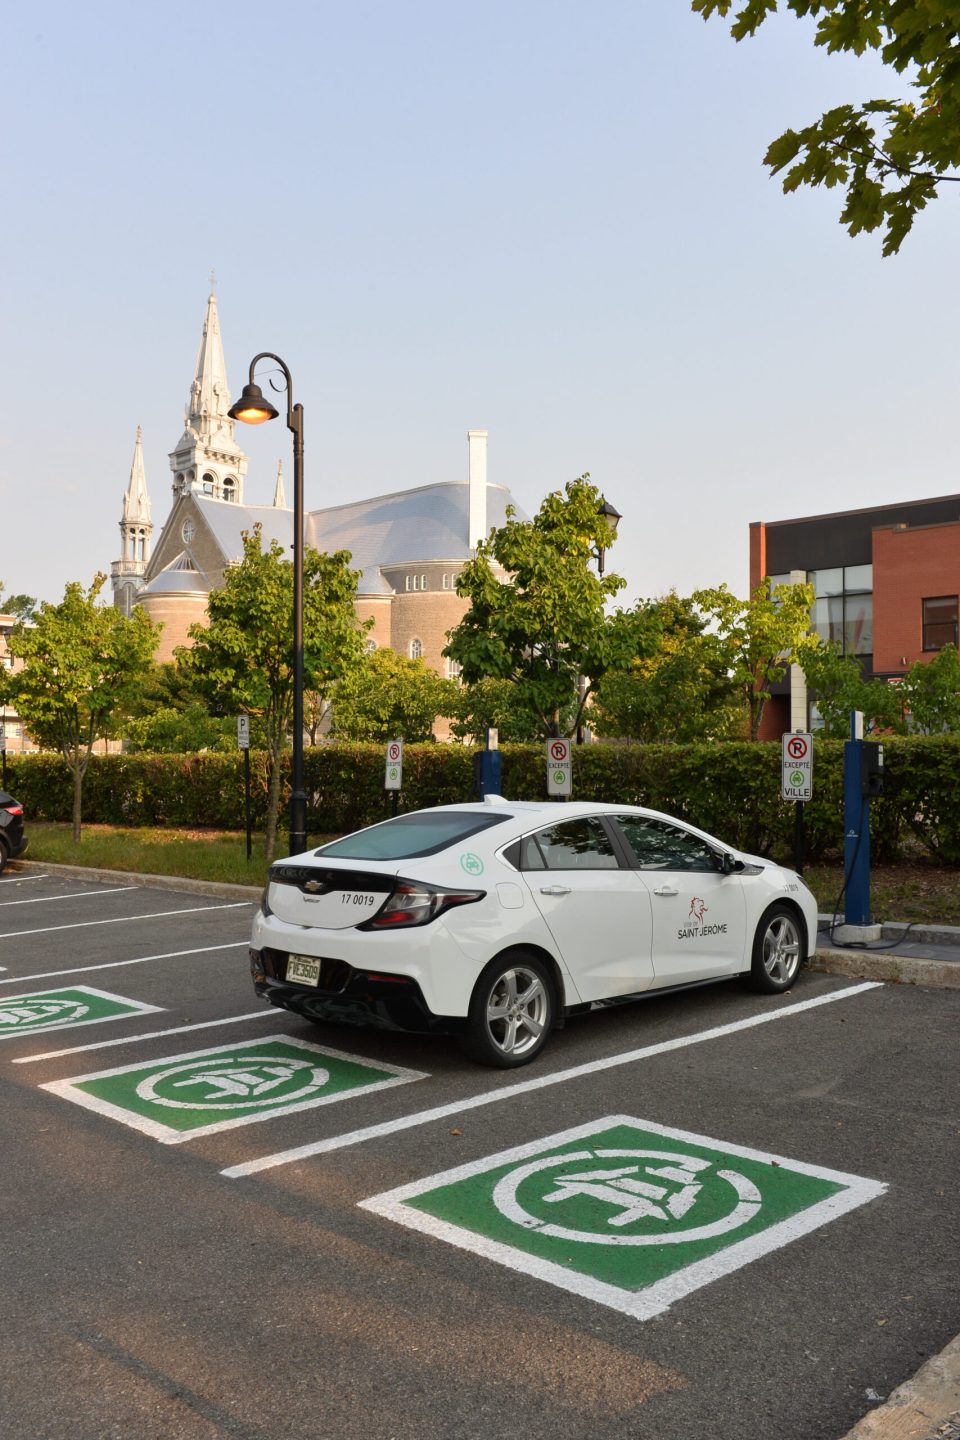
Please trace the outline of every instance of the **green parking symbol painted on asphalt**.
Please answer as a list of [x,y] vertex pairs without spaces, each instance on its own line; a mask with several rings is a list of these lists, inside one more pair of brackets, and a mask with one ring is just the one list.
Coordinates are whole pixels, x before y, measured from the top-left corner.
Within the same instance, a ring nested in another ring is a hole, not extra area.
[[644,1320],[662,1312],[679,1298],[883,1194],[884,1184],[623,1116],[611,1116],[410,1184],[362,1202],[363,1208]]
[[65,989],[44,991],[3,997],[0,1001],[0,1039],[54,1029],[69,1028],[159,1011],[161,1007],[135,1001],[91,987],[78,986]]
[[168,1143],[172,1143],[347,1098],[360,1091],[369,1092],[425,1077],[421,1073],[378,1062],[374,1065],[346,1054],[285,1035],[265,1040],[252,1040],[47,1083],[41,1087]]

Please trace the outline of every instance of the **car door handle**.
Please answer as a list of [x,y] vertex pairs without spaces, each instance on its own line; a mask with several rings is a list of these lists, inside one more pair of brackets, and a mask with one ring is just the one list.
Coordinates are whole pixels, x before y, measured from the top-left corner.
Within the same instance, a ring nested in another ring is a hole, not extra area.
[[559,884],[555,884],[547,886],[540,887],[540,893],[549,896],[562,896],[571,893],[570,888]]
[[669,885],[654,888],[653,893],[658,896],[675,896],[679,893],[677,888]]

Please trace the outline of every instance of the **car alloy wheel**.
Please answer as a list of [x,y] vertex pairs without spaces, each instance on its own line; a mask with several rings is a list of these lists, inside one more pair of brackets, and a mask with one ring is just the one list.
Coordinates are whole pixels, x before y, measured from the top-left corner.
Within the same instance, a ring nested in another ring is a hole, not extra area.
[[755,987],[769,993],[777,993],[788,989],[796,979],[803,956],[803,926],[793,910],[785,906],[772,906],[763,916],[757,930],[753,949],[752,976]]
[[483,1063],[501,1068],[510,1068],[528,1063],[543,1048],[553,1024],[555,1006],[553,984],[545,966],[535,957],[515,951],[507,952],[489,965],[480,977],[472,997],[467,1029],[463,1037],[463,1047],[471,1057]]

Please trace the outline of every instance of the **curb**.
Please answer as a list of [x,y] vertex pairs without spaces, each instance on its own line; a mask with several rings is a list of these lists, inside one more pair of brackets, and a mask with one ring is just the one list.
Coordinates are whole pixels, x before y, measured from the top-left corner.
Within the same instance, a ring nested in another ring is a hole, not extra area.
[[875,951],[871,952],[855,949],[838,950],[820,946],[809,966],[812,971],[897,984],[906,984],[935,988],[960,989],[960,951],[957,961],[899,955]]
[[956,1440],[960,1435],[960,1335],[907,1381],[892,1392],[885,1404],[869,1412],[844,1436],[842,1440]]
[[263,886],[246,886],[222,882],[211,882],[167,875],[142,874],[111,869],[100,869],[60,864],[47,864],[37,861],[15,860],[8,863],[8,874],[39,872],[95,882],[129,882],[129,888],[145,887],[225,898],[235,898],[257,900],[262,893]]

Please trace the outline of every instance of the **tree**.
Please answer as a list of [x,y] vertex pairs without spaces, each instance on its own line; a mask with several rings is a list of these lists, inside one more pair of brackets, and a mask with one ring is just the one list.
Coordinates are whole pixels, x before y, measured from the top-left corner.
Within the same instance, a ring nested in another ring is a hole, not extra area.
[[[269,765],[266,843],[266,859],[271,861],[275,847],[280,794],[282,753],[291,728],[293,705],[293,566],[276,540],[264,551],[260,526],[243,534],[244,557],[225,571],[223,586],[209,593],[208,623],[191,626],[192,648],[178,649],[177,658],[220,714],[245,712],[262,720]],[[323,689],[362,659],[362,634],[367,625],[356,621],[353,601],[359,574],[349,569],[350,553],[321,554],[307,547],[304,557],[303,613],[305,690]]]
[[636,607],[638,637],[643,640],[628,668],[609,671],[598,686],[590,720],[598,735],[630,738],[649,742],[666,741],[685,743],[699,739],[728,738],[738,730],[740,712],[733,684],[727,672],[726,652],[717,635],[708,632],[692,600],[672,593],[658,600],[643,602]]
[[866,680],[857,657],[843,655],[836,641],[823,644],[805,646],[800,654],[799,661],[823,722],[822,734],[826,738],[846,739],[850,737],[850,711],[861,711],[869,729],[897,730],[903,727],[903,700],[901,688],[892,686],[881,680]]
[[929,661],[917,661],[907,672],[900,685],[890,688],[898,692],[910,717],[910,729],[925,734],[960,733],[960,661],[956,647],[950,644],[945,646]]
[[[497,729],[500,743],[522,743],[538,740],[543,734],[542,721],[538,714],[524,704],[516,686],[512,680],[488,679],[458,686],[451,721],[451,733],[456,739],[483,745],[489,728]],[[561,726],[568,727],[572,720],[572,714],[561,715]]]
[[[874,99],[862,105],[839,105],[799,130],[789,129],[770,144],[764,161],[774,175],[784,171],[783,190],[789,193],[802,185],[844,188],[846,200],[840,219],[852,235],[885,227],[884,255],[896,254],[919,212],[938,194],[938,185],[959,181],[960,141],[960,64],[957,59],[960,17],[956,0],[784,0],[784,7],[799,17],[816,17],[815,44],[830,51],[861,55],[872,49],[901,76],[908,72],[912,99]],[[738,41],[753,34],[779,8],[778,0],[691,0],[693,10],[707,19],[715,14],[726,18],[734,10],[731,32]]]
[[[586,474],[546,497],[533,521],[520,521],[509,506],[505,524],[478,546],[476,557],[462,570],[457,590],[472,606],[451,634],[444,654],[458,662],[467,685],[485,679],[509,680],[516,688],[518,706],[538,716],[541,735],[552,736],[575,731],[594,685],[613,663],[629,661],[631,643],[625,626],[605,613],[605,603],[626,584],[618,575],[597,576],[589,564],[599,545],[609,549],[615,534],[600,512],[602,497]],[[507,579],[498,579],[495,566],[506,572]]]
[[389,649],[382,649],[364,657],[364,661],[337,684],[332,701],[333,731],[338,738],[355,741],[384,741],[398,736],[412,742],[433,740],[433,727],[438,717],[451,715],[456,701],[456,683],[438,676],[422,659],[410,659]]
[[3,677],[2,700],[15,708],[26,728],[42,746],[60,751],[73,776],[73,838],[76,843],[81,835],[82,787],[95,739],[116,734],[134,706],[159,638],[159,630],[139,608],[128,618],[113,606],[96,604],[107,577],[99,572],[86,592],[78,582],[68,583],[61,603],[42,602],[31,624],[20,621],[8,637],[8,651],[24,663],[20,672]]
[[21,621],[29,621],[36,612],[38,602],[35,597],[24,594],[18,594],[10,595],[4,598],[4,585],[0,581],[0,613],[14,616]]
[[809,634],[810,611],[814,596],[813,588],[806,584],[774,586],[772,595],[769,578],[764,578],[748,601],[741,601],[725,586],[693,592],[692,599],[715,628],[731,683],[739,694],[749,715],[749,735],[751,740],[758,739],[762,713],[769,696],[768,685],[782,678],[788,666],[799,658],[806,646],[818,643],[818,637]]

